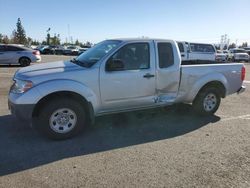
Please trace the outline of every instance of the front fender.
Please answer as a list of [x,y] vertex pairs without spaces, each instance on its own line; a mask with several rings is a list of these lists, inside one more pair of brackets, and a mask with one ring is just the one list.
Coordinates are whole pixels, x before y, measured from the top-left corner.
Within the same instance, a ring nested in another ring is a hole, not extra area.
[[52,80],[40,83],[29,90],[23,94],[19,97],[18,103],[27,104],[36,104],[43,98],[48,95],[56,92],[65,91],[70,91],[79,94],[85,98],[86,100],[92,104],[93,108],[97,107],[98,103],[98,99],[96,95],[90,88],[83,84],[73,80],[62,79],[58,80]]
[[227,93],[228,89],[228,83],[226,78],[223,74],[216,72],[212,73],[210,73],[201,77],[193,84],[192,88],[188,93],[186,98],[188,102],[192,102],[193,101],[200,90],[201,88],[210,82],[219,82],[223,84],[226,90]]

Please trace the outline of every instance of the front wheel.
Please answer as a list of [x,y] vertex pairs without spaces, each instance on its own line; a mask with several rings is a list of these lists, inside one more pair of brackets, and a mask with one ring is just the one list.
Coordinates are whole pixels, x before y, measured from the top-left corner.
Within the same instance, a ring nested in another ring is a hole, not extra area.
[[37,122],[37,129],[48,137],[48,138],[58,140],[66,139],[74,136],[80,132],[85,127],[86,121],[86,114],[83,106],[76,102],[76,100],[59,98],[48,102],[40,111],[38,117],[36,124]]
[[219,94],[218,89],[214,88],[210,87],[212,88],[206,88],[200,91],[197,96],[193,103],[193,107],[196,112],[201,115],[211,115],[215,113],[218,109],[221,101],[221,98]]

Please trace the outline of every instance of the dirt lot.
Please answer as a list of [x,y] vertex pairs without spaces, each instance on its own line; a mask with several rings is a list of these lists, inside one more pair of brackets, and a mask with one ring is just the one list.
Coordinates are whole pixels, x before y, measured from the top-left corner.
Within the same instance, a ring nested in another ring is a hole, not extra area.
[[[212,117],[198,117],[192,113],[189,105],[174,106],[168,109],[159,109],[142,111],[106,116],[98,118],[96,124],[87,129],[84,133],[73,139],[59,142],[51,141],[41,136],[35,131],[31,129],[27,123],[18,121],[11,116],[7,108],[7,95],[13,74],[19,67],[0,66],[0,73],[0,187],[120,187],[246,187],[250,187],[250,90],[240,95],[233,95],[223,99],[219,111]],[[65,56],[42,56],[44,62],[73,58]],[[250,89],[250,74],[248,74],[245,84]],[[250,73],[250,64],[246,64],[247,73]]]

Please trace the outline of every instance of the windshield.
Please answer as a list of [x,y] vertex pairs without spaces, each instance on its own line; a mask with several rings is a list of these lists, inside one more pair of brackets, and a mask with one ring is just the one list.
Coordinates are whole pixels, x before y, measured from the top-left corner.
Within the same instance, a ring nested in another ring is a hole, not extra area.
[[246,53],[246,51],[242,49],[243,50],[240,49],[238,50],[234,50],[234,53]]
[[84,64],[85,66],[89,67],[96,63],[99,60],[104,57],[107,53],[118,45],[121,41],[117,40],[108,40],[101,42],[96,45],[93,47],[89,49],[76,58],[76,62],[77,61]]
[[73,46],[69,46],[69,47],[66,48],[68,49],[75,49],[77,48]]

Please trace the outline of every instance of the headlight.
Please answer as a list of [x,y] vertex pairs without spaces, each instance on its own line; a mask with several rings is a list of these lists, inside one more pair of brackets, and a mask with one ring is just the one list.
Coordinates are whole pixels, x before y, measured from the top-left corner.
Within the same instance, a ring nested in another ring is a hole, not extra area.
[[23,93],[30,89],[31,87],[32,89],[33,83],[30,81],[26,81],[22,80],[14,79],[14,82],[12,86],[11,85],[11,90],[9,90],[13,93]]

